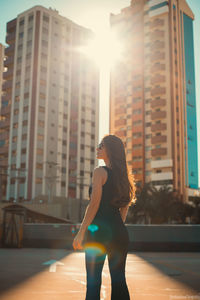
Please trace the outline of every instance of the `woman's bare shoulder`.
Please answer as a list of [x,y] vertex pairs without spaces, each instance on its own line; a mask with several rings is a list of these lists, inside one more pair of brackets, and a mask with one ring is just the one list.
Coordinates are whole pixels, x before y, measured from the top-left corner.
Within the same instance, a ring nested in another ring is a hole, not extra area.
[[93,174],[94,177],[97,177],[103,179],[103,180],[107,178],[107,173],[103,166],[99,166],[95,168]]

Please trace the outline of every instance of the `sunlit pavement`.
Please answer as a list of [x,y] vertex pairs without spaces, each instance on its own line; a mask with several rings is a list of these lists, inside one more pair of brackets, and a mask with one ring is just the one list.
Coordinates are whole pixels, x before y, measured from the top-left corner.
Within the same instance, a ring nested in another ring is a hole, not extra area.
[[[24,248],[22,249],[0,249],[0,299],[3,300],[62,300],[66,299],[75,300],[85,300],[86,281],[84,252],[74,252],[62,249],[48,249]],[[200,253],[194,252],[176,252],[171,253],[163,252],[129,252],[126,265],[126,276],[131,300],[149,300],[196,299],[200,300]],[[106,257],[102,275],[101,299],[110,300],[110,295],[111,291],[110,284],[110,277]]]

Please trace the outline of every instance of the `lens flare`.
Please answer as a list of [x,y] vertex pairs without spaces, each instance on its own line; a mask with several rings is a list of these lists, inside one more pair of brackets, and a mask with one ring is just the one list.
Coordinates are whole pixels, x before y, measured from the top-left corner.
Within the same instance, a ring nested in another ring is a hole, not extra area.
[[99,258],[103,255],[105,255],[106,251],[106,249],[104,245],[100,243],[96,242],[87,242],[89,243],[85,243],[84,248],[84,249],[89,257],[99,257]]
[[99,228],[99,226],[95,224],[91,224],[88,226],[88,230],[92,232],[92,233],[98,230]]

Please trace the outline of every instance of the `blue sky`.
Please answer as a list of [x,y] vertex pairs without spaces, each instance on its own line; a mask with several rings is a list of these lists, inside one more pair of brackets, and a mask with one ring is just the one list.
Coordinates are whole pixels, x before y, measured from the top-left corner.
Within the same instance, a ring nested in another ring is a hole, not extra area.
[[[90,28],[95,32],[101,32],[106,31],[109,27],[109,14],[119,12],[121,8],[129,6],[131,0],[39,0],[14,0],[10,1],[6,0],[0,0],[0,43],[5,44],[6,23],[16,17],[20,13],[36,5],[41,5],[48,8],[50,7],[59,11],[60,14],[83,26]],[[199,153],[200,151],[200,74],[200,0],[186,0],[195,15],[194,26],[194,39],[195,61],[196,89],[197,105],[198,137]],[[108,94],[109,86],[109,77],[105,72],[101,72],[100,97],[100,132],[99,136],[100,140],[105,133],[108,133],[108,127],[109,93]],[[200,154],[199,156],[199,167],[200,165]],[[199,172],[199,178],[200,176],[200,170]]]

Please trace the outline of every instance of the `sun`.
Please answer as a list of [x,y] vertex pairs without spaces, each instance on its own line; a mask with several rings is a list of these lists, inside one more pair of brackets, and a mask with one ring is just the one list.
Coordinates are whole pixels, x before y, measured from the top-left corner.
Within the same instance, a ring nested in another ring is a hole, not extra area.
[[87,56],[92,60],[101,68],[107,67],[111,68],[114,64],[122,58],[123,54],[123,49],[122,44],[115,34],[112,32],[108,30],[101,30],[103,31],[97,33],[93,39],[86,45],[78,50]]

